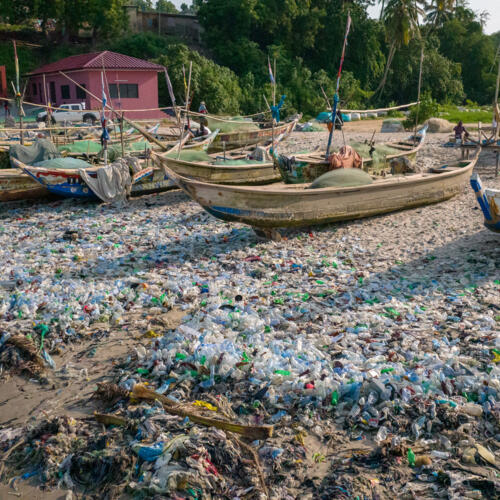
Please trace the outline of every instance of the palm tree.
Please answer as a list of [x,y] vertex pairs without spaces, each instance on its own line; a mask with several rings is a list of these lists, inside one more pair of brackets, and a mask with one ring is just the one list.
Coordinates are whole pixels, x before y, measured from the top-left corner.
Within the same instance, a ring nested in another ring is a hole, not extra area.
[[383,19],[386,29],[386,42],[391,43],[383,77],[379,85],[373,95],[383,91],[387,78],[389,70],[396,52],[397,48],[408,45],[411,39],[416,36],[420,37],[418,17],[423,11],[418,4],[418,0],[388,0],[383,15]]
[[447,20],[453,12],[456,6],[456,0],[432,0],[432,2],[425,7],[426,17],[427,22],[431,23],[435,26],[439,26],[443,24],[445,20]]
[[385,0],[379,0],[379,4],[380,3],[382,4],[380,14],[379,20],[382,20],[384,12],[385,2]]

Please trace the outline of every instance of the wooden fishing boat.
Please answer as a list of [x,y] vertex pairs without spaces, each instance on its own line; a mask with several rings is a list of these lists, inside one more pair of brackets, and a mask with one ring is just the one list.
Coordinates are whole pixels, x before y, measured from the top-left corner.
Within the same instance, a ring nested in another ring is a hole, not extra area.
[[[414,161],[418,152],[422,147],[424,143],[427,130],[427,125],[417,132],[416,136],[412,136],[405,140],[386,143],[374,147],[372,152],[363,157],[363,169],[372,173],[378,172],[389,166],[391,160],[404,157],[411,161]],[[332,169],[323,152],[310,153],[281,156],[278,165],[282,180],[288,184],[303,183],[311,182]],[[377,149],[384,151],[389,151],[389,154],[381,155],[377,155]]]
[[[235,149],[242,148],[272,140],[273,135],[273,131],[272,127],[253,130],[243,130],[226,133],[219,133],[208,150],[212,153],[219,152]],[[282,134],[288,135],[293,131],[301,116],[299,116],[290,122],[281,124],[274,127],[274,136],[276,137]]]
[[484,226],[493,232],[500,233],[500,190],[488,189],[483,189],[481,180],[478,174],[474,173],[471,177],[470,182],[472,187],[476,194],[477,199],[484,216]]
[[[258,185],[279,181],[280,173],[274,164],[269,152],[271,145],[270,141],[261,147],[255,146],[250,148],[227,151],[223,154],[219,153],[202,153],[195,155],[181,151],[179,156],[177,146],[167,153],[152,153],[153,157],[161,164],[167,166],[179,175],[210,183],[234,185]],[[275,148],[287,134],[283,133],[274,139]]]
[[[98,199],[98,197],[87,184],[83,179],[78,169],[68,169],[28,166],[18,160],[13,159],[14,164],[23,171],[38,185],[42,187],[50,193],[67,198]],[[132,176],[131,196],[140,195],[152,192],[158,192],[176,187],[175,183],[166,175],[162,167],[149,160],[144,160],[141,164],[142,168]],[[97,178],[97,171],[104,166],[96,165],[85,169],[86,173],[93,178]]]
[[30,176],[18,169],[10,168],[0,170],[0,202],[21,200],[28,199],[41,198],[49,194],[46,188],[42,186],[31,178]]
[[184,177],[165,167],[167,173],[174,182],[208,212],[216,217],[226,221],[240,222],[258,228],[300,227],[361,218],[444,201],[459,193],[467,182],[477,160],[477,154],[474,159],[455,163],[432,169],[427,172],[376,178],[372,184],[356,187],[331,187],[316,189],[308,189],[311,184],[290,184],[278,183],[260,187],[217,185],[198,181]]

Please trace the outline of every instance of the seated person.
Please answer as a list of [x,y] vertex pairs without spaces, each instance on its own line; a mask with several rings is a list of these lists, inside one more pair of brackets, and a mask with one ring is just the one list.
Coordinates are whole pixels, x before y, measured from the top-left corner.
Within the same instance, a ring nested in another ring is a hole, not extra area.
[[467,139],[469,136],[469,134],[465,128],[462,121],[459,121],[458,125],[453,129],[455,134],[455,140],[462,140],[463,138]]

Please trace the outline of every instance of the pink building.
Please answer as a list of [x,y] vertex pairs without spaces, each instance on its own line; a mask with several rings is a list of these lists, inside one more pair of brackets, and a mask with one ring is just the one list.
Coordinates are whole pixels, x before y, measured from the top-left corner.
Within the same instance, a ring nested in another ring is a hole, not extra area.
[[[102,93],[102,74],[104,77],[105,87],[108,103],[116,110],[125,110],[125,116],[131,119],[145,119],[166,117],[164,113],[157,111],[133,111],[158,108],[158,72],[163,71],[162,66],[143,60],[109,51],[100,52],[71,56],[50,64],[45,65],[30,73],[27,91],[27,100],[37,104],[47,104],[47,100],[54,106],[69,103],[85,103],[87,109],[99,110],[101,106],[99,102],[77,86],[60,73],[62,71],[79,84],[101,99]],[[45,75],[46,90],[43,89],[43,75]]]

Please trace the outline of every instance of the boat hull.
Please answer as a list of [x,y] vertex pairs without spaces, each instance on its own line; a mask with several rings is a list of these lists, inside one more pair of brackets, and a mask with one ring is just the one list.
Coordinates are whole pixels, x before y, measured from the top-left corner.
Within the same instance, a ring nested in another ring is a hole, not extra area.
[[496,233],[500,233],[500,191],[496,190],[483,189],[482,182],[478,174],[474,173],[471,178],[470,181],[471,186],[476,194],[476,196],[479,205],[483,213],[484,219],[484,226],[491,231]]
[[[272,140],[273,134],[272,128],[266,128],[253,131],[245,131],[226,133],[219,133],[207,151],[211,152],[221,152],[225,149],[228,150],[247,147],[253,145]],[[294,121],[274,127],[274,136],[276,137],[281,134],[289,135],[293,131],[298,121],[299,120],[294,120]]]
[[[38,183],[45,188],[45,190],[55,195],[67,198],[76,198],[94,200],[99,200],[98,196],[92,191],[82,178],[78,171],[72,171],[60,169],[46,169],[39,167],[24,166],[24,170]],[[166,175],[162,168],[153,168],[152,175],[145,175],[131,185],[131,196],[137,196],[154,192],[159,192],[176,187],[175,183]],[[91,177],[97,177],[96,168],[87,171]]]
[[461,192],[471,173],[477,158],[468,162],[461,162],[460,167],[453,171],[446,170],[440,173],[416,174],[377,181],[370,185],[352,188],[338,188],[304,189],[305,185],[272,185],[258,188],[214,185],[176,176],[172,171],[171,176],[181,188],[211,214],[225,221],[240,222],[259,228],[300,227],[361,218],[444,201]]
[[36,182],[29,176],[16,169],[7,169],[3,170],[0,170],[0,202],[25,200],[45,197],[49,194],[47,190]]
[[275,182],[280,179],[280,173],[274,166],[272,162],[258,162],[246,165],[230,166],[232,165],[215,165],[179,160],[173,158],[158,156],[154,157],[163,165],[165,165],[179,175],[205,182],[217,184],[240,185],[254,185],[265,184]]

